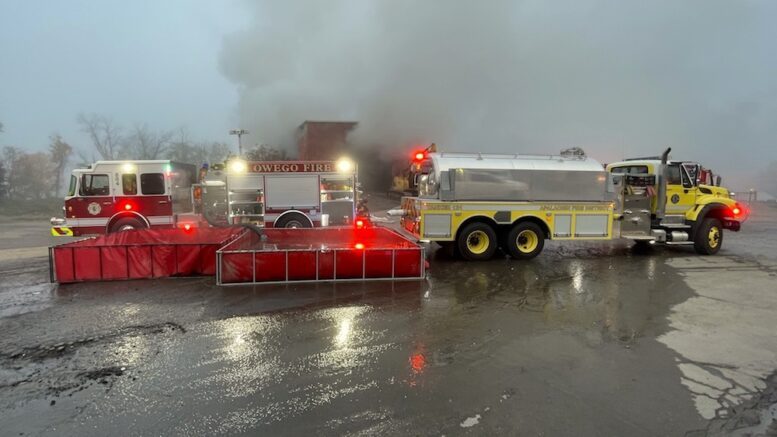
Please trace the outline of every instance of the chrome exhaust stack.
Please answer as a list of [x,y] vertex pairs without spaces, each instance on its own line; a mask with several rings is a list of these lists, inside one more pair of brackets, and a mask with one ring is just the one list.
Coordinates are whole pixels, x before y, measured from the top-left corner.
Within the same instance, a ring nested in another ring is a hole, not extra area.
[[658,170],[657,175],[658,191],[657,189],[656,217],[659,221],[665,217],[666,201],[666,170],[669,153],[671,152],[671,146],[665,150],[661,156],[661,163]]

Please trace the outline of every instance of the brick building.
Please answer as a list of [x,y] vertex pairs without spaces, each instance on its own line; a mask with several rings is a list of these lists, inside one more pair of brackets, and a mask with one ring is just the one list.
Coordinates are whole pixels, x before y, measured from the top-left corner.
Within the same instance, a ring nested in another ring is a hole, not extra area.
[[334,160],[351,152],[348,147],[347,139],[348,133],[357,126],[357,122],[312,121],[304,121],[297,130],[298,159],[303,160]]

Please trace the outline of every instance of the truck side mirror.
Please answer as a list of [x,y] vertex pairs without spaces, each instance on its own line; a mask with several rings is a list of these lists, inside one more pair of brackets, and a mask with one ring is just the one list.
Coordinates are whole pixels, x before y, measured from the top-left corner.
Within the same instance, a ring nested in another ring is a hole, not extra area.
[[721,186],[722,182],[722,177],[718,175],[716,178],[715,185],[719,187]]

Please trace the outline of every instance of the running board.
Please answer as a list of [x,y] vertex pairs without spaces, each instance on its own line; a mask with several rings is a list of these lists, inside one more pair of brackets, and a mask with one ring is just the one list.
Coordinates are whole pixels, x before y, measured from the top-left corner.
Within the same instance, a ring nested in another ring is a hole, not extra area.
[[674,224],[662,223],[660,226],[664,228],[671,229],[691,229],[691,226],[686,224]]
[[679,242],[667,242],[664,244],[669,245],[692,245],[695,243],[692,241],[681,241]]
[[656,239],[654,236],[644,235],[631,235],[625,234],[627,235],[621,235],[621,238],[636,241],[653,241]]

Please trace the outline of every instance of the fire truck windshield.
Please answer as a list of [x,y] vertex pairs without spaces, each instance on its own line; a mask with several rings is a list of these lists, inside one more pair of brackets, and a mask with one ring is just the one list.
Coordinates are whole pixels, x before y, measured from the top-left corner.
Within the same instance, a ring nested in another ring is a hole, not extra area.
[[76,176],[71,174],[70,181],[68,192],[67,196],[74,196],[76,192],[77,180]]
[[80,192],[81,196],[105,196],[109,195],[109,179],[107,174],[86,174],[82,176]]

